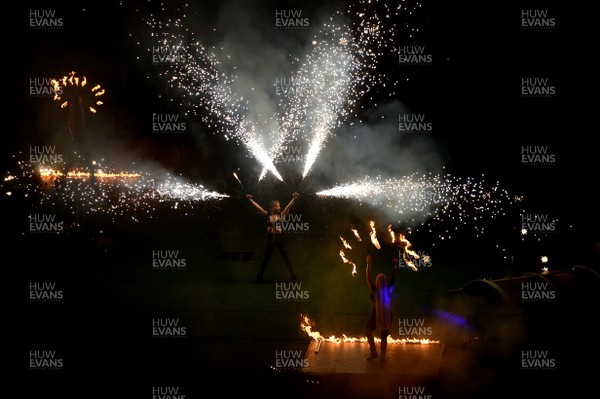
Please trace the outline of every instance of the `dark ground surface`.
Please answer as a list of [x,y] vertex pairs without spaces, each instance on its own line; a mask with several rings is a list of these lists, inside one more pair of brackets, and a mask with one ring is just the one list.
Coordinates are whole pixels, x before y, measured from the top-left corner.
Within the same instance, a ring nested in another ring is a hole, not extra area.
[[[440,342],[439,351],[415,353],[415,345],[403,348],[411,353],[408,358],[392,358],[380,368],[367,372],[357,359],[367,357],[366,346],[348,343],[337,361],[345,367],[284,371],[276,366],[276,353],[302,353],[317,368],[319,357],[309,356],[310,337],[301,329],[301,315],[307,315],[322,335],[361,337],[370,309],[361,256],[357,256],[359,274],[353,277],[338,256],[339,238],[333,223],[344,225],[337,216],[328,221],[329,207],[341,209],[343,204],[322,204],[318,208],[308,197],[297,205],[315,228],[303,234],[288,234],[288,244],[303,290],[309,293],[304,300],[278,301],[276,281],[287,281],[288,275],[278,253],[273,256],[264,284],[253,283],[262,254],[262,235],[248,203],[228,198],[215,207],[199,207],[192,214],[180,215],[179,211],[164,209],[140,223],[101,215],[82,215],[80,227],[53,234],[27,232],[27,218],[31,204],[15,195],[2,199],[11,211],[7,218],[9,229],[15,233],[4,242],[14,253],[11,284],[20,305],[18,359],[27,383],[21,387],[23,396],[47,398],[88,397],[151,397],[155,387],[177,387],[186,399],[211,396],[397,398],[403,393],[418,392],[431,398],[506,397],[519,393],[534,397],[557,397],[565,389],[572,398],[595,386],[597,353],[598,280],[586,267],[575,280],[567,282],[560,301],[526,309],[496,306],[484,291],[474,295],[448,293],[475,279],[537,274],[539,268],[501,260],[484,242],[456,242],[431,248],[433,269],[400,272],[394,298],[394,309],[399,318],[425,319]],[[152,250],[177,249],[187,266],[179,270],[157,270],[152,268]],[[55,350],[64,365],[56,370],[31,370],[28,357],[31,350]],[[64,295],[61,301],[31,301],[28,295],[30,282],[54,282]],[[183,337],[152,337],[152,320],[158,318],[176,319],[187,329]],[[522,350],[543,350],[554,366],[540,371],[522,368]],[[578,249],[576,256],[553,268],[568,270],[580,264],[596,270],[597,253]],[[389,249],[384,245],[380,251],[370,248],[377,269],[385,272]],[[427,367],[402,368],[409,357]],[[73,217],[58,207],[53,210],[65,221]],[[525,251],[515,253],[517,259],[528,259]],[[239,261],[234,253],[245,253]]]

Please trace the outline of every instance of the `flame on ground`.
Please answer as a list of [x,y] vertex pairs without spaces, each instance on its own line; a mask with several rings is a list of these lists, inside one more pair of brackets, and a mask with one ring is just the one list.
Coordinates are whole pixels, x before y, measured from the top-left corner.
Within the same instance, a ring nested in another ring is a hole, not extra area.
[[[301,315],[301,322],[300,327],[306,334],[314,340],[320,343],[323,342],[330,342],[338,344],[345,343],[366,343],[368,342],[366,337],[351,337],[344,334],[340,336],[331,335],[328,337],[324,337],[319,331],[313,331],[314,324],[307,315]],[[387,339],[388,344],[398,344],[402,345],[407,344],[422,344],[426,345],[431,344],[440,344],[439,340],[426,339],[420,338],[392,338],[390,334]],[[375,337],[375,342],[377,343],[382,342],[380,338]]]
[[[72,179],[82,179],[89,178],[92,174],[89,172],[73,170],[67,172],[66,175],[62,171],[49,168],[40,168],[39,172],[42,179],[46,180],[48,179],[64,177]],[[93,173],[94,178],[137,178],[141,177],[141,173],[113,172],[105,172],[98,170]]]

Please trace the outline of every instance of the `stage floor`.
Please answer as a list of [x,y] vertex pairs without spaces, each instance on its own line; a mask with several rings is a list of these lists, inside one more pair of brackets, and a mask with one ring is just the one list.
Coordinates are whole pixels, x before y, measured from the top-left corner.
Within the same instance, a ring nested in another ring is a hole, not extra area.
[[445,346],[441,343],[424,344],[418,343],[410,343],[402,344],[388,343],[386,361],[381,363],[379,359],[368,361],[369,352],[368,343],[364,342],[337,342],[323,341],[318,348],[318,341],[312,340],[306,353],[307,364],[302,368],[302,372],[316,375],[339,374],[381,374],[432,377],[438,376]]

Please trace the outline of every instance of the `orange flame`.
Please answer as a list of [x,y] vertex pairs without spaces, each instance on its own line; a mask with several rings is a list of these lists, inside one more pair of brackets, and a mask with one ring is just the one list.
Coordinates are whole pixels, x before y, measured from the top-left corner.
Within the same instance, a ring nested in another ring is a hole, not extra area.
[[343,250],[341,250],[340,249],[339,254],[344,263],[349,264],[353,266],[352,274],[354,277],[357,273],[357,269],[356,264],[352,262],[347,259]]
[[410,249],[412,245],[407,238],[406,240],[405,234],[399,233],[399,240],[405,244],[405,247],[403,253],[403,259],[407,266],[409,266],[413,271],[417,271],[418,270],[410,258],[408,258],[407,254],[412,256],[415,259],[420,259],[420,256],[414,251]]
[[370,237],[373,244],[377,249],[380,249],[381,247],[379,242],[376,236],[375,223],[374,221],[370,221],[371,232],[370,233]]
[[352,248],[350,244],[341,236],[339,237],[343,244],[346,249],[348,249],[352,250]]
[[[115,173],[103,172],[99,170],[93,173],[94,177],[99,178],[134,178],[141,177],[141,173],[131,173],[121,172]],[[63,172],[49,168],[40,168],[39,172],[42,179],[56,178],[66,176]],[[67,172],[66,177],[75,179],[80,178],[88,178],[92,174],[88,172],[72,170],[72,171]]]
[[362,240],[357,229],[353,228],[351,230],[359,242],[363,241]]
[[392,225],[390,225],[392,224],[388,225],[388,230],[391,236],[392,243],[395,243],[396,238],[395,235],[394,231],[392,229]]

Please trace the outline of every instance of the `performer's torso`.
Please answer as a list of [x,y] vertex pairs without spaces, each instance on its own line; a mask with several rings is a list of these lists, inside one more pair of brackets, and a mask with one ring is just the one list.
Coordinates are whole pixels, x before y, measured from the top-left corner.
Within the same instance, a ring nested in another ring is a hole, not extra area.
[[282,233],[282,227],[281,222],[283,221],[282,217],[280,213],[275,213],[277,214],[270,214],[267,216],[266,223],[267,233],[272,234],[278,233]]

